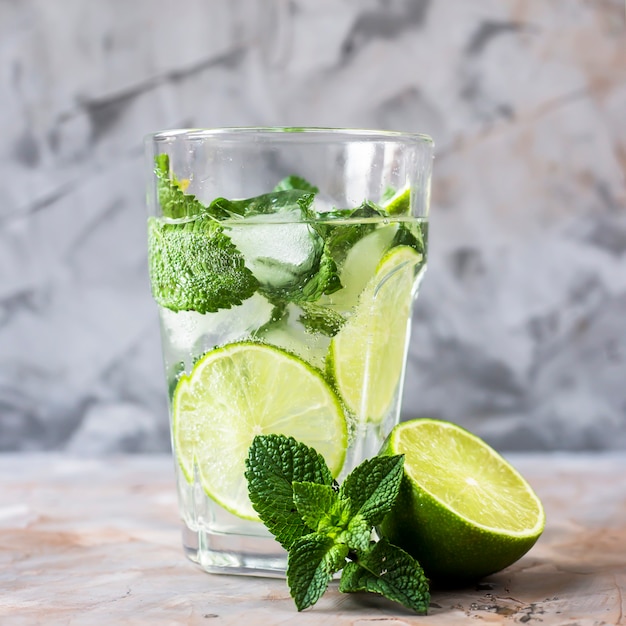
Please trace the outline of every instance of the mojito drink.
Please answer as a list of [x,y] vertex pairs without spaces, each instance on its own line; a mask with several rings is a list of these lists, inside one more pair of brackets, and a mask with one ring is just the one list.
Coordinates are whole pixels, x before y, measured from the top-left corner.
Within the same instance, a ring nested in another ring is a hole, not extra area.
[[292,436],[319,451],[338,480],[368,456],[375,455],[398,420],[413,301],[426,266],[427,246],[427,220],[410,215],[412,188],[386,188],[377,198],[365,198],[356,206],[334,206],[312,181],[293,174],[277,181],[262,194],[244,199],[219,197],[203,201],[188,192],[188,180],[177,178],[167,153],[154,160],[160,214],[148,217],[149,263],[152,291],[159,308],[166,375],[169,392],[172,441],[186,553],[210,572],[284,574],[285,554],[259,521],[246,492],[245,460],[254,435],[276,433]]

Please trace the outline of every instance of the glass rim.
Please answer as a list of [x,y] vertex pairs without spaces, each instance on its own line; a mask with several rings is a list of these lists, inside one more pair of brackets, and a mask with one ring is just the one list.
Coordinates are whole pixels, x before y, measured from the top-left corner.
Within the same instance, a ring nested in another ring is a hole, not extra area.
[[435,143],[429,135],[422,133],[388,130],[381,130],[358,128],[317,127],[313,126],[306,127],[256,126],[244,126],[238,127],[193,128],[176,128],[154,132],[146,135],[145,142],[151,142],[166,143],[181,139],[238,138],[258,136],[286,137],[296,137],[300,136],[317,137],[327,136],[330,141],[373,141],[422,145],[433,148]]

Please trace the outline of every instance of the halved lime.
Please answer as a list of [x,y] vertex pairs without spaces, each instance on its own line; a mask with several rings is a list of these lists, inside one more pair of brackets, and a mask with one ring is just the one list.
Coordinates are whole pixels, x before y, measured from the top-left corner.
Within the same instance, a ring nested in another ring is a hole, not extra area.
[[175,451],[183,473],[190,483],[193,479],[195,466],[205,492],[220,505],[239,517],[254,520],[258,518],[249,501],[244,471],[249,448],[255,435],[276,433],[290,436],[314,448],[323,455],[334,477],[341,471],[347,447],[347,427],[339,400],[320,373],[298,357],[272,346],[248,342],[241,342],[227,345],[208,352],[196,364],[190,375],[182,377],[174,393],[173,406],[173,435]]
[[419,560],[428,576],[449,583],[475,579],[500,570],[516,561],[532,547],[544,529],[545,515],[541,502],[525,479],[500,455],[481,439],[453,423],[430,419],[419,419],[401,423],[394,428],[380,454],[405,454],[404,476],[400,493],[393,509],[384,520],[379,529],[391,542],[403,548]]
[[404,366],[417,266],[422,260],[422,256],[411,247],[402,245],[389,250],[381,260],[375,273],[361,294],[354,314],[332,340],[329,353],[329,366],[339,391],[346,405],[361,421],[380,422],[386,415],[396,397],[404,370]]

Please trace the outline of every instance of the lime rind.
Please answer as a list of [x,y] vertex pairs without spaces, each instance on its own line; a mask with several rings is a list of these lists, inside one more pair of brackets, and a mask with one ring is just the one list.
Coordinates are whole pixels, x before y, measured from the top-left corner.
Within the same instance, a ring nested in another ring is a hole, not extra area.
[[206,353],[196,364],[191,374],[182,377],[175,391],[173,405],[173,436],[175,452],[183,474],[190,483],[197,476],[206,494],[226,510],[243,519],[259,520],[247,496],[247,483],[244,476],[245,462],[252,440],[256,434],[285,434],[315,448],[323,455],[333,476],[337,476],[343,467],[348,441],[348,429],[339,398],[320,371],[293,354],[266,344],[245,341],[229,344]]
[[180,399],[185,396],[189,378],[188,374],[184,374],[179,377],[173,396],[172,403],[172,438],[173,448],[176,452],[179,466],[187,482],[192,483],[194,479],[194,467],[195,461],[193,451],[190,455],[186,454],[178,454],[178,450],[184,450],[189,446],[181,441],[184,433],[179,424],[180,421],[179,416],[181,412]]

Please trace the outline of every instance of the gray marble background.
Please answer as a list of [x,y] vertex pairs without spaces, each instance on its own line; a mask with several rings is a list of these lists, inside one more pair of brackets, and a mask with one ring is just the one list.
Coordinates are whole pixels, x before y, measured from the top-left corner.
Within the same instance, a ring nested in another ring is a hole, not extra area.
[[117,0],[48,2],[44,0],[0,0],[0,445],[0,450],[63,449],[92,454],[121,450],[154,451],[168,448],[167,419],[156,310],[150,298],[146,264],[142,135],[171,127],[238,125],[314,125],[370,127],[427,132],[437,140],[432,212],[430,265],[417,306],[403,415],[445,417],[469,427],[502,449],[626,449],[626,44],[623,0],[212,0]]

